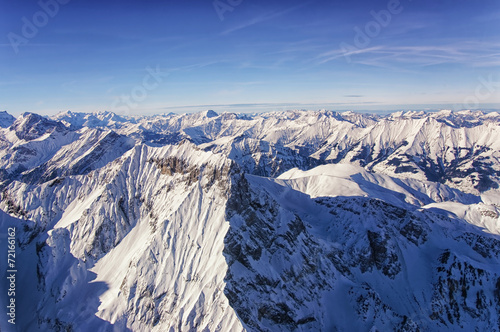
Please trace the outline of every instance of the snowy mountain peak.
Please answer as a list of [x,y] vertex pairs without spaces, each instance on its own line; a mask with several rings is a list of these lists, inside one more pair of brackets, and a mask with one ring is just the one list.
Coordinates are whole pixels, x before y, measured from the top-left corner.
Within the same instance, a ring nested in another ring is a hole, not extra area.
[[[20,331],[72,330],[79,331],[416,331],[496,330],[500,314],[499,289],[500,231],[500,117],[476,112],[405,112],[384,116],[348,112],[298,111],[247,115],[207,112],[127,118],[108,112],[89,113],[63,112],[50,119],[26,112],[6,128],[0,128],[0,228],[18,227],[19,278],[26,287],[18,290],[19,308],[28,308],[20,317]],[[0,270],[6,270],[6,260],[0,260]],[[6,246],[6,237],[0,237],[0,246]],[[9,330],[1,318],[0,329]]]
[[27,140],[32,140],[38,138],[43,135],[50,132],[54,131],[64,131],[64,126],[60,122],[51,120],[36,114],[32,113],[26,112],[16,119],[9,129],[14,131],[19,139]]
[[218,115],[215,111],[211,110],[208,110],[204,112],[204,114],[207,118],[211,118],[219,116]]
[[133,118],[127,119],[116,114],[112,112],[106,111],[99,111],[91,113],[83,113],[67,111],[56,114],[56,115],[50,118],[62,123],[67,127],[73,130],[79,129],[85,127],[95,128],[100,127],[110,127],[117,128],[125,124],[132,124],[136,122]]
[[13,124],[16,119],[16,118],[5,111],[1,111],[0,114],[0,128],[7,128]]

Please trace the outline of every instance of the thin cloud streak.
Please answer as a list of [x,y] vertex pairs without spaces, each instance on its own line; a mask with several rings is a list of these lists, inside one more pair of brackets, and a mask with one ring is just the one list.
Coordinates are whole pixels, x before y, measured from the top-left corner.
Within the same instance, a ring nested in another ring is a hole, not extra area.
[[354,55],[361,55],[370,56],[369,61],[373,60],[373,56],[378,56],[377,59],[380,65],[383,60],[390,61],[391,66],[395,63],[420,65],[421,66],[431,66],[431,65],[452,63],[457,64],[464,64],[472,66],[481,65],[485,58],[491,59],[490,62],[494,64],[500,61],[499,54],[500,45],[493,44],[477,43],[462,43],[459,45],[454,44],[443,46],[430,46],[426,45],[420,46],[380,46],[365,48],[348,52],[344,52],[339,49],[334,50],[320,54],[317,58],[319,64],[324,64],[338,59],[344,57],[350,57],[351,61],[357,63],[366,63],[366,57],[354,57]]
[[254,18],[242,24],[226,30],[221,33],[221,35],[227,35],[232,33],[252,26],[263,22],[283,16],[303,7],[309,4],[314,1],[308,1],[310,2],[303,3],[299,5],[277,12],[269,12]]

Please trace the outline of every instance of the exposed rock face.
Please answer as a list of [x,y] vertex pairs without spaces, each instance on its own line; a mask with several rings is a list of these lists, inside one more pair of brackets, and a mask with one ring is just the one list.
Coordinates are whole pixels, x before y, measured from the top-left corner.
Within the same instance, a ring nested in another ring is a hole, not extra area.
[[[485,261],[498,262],[498,237],[486,235],[460,221],[432,213],[407,210],[378,200],[366,198],[321,198],[313,199],[262,180],[248,175],[236,175],[227,207],[227,217],[231,225],[225,239],[225,254],[228,266],[225,294],[248,330],[269,331],[288,330],[292,331],[369,330],[433,331],[454,330],[481,325],[483,329],[497,330],[499,301],[496,288],[500,273],[495,264],[490,265]],[[292,202],[301,202],[300,207]],[[456,237],[457,232],[464,235]]]
[[[320,112],[290,112],[255,115],[220,114],[210,111],[197,114],[160,116],[129,119],[105,112],[91,114],[63,113],[51,119],[28,113],[14,120],[0,113],[6,125],[0,125],[0,228],[15,227],[19,260],[20,302],[27,310],[20,320],[20,330],[125,331],[451,331],[463,330],[500,331],[500,245],[499,144],[500,116],[477,113],[403,113],[381,117],[350,113]],[[0,270],[6,271],[5,261],[0,259]],[[0,329],[9,329],[0,318]]]
[[[238,162],[245,171],[257,175],[275,177],[295,167],[305,170],[326,163],[350,163],[361,166],[370,171],[401,178],[411,178],[443,183],[466,192],[476,194],[498,188],[500,175],[499,155],[500,147],[500,117],[497,113],[485,114],[478,112],[450,112],[426,113],[418,112],[396,113],[386,116],[374,116],[349,112],[341,113],[322,111],[315,112],[299,111],[255,115],[219,114],[210,111],[202,113],[185,115],[171,115],[127,119],[108,112],[89,114],[66,112],[49,119],[27,112],[0,133],[0,146],[4,146],[3,152],[12,151],[0,156],[2,171],[0,180],[6,183],[16,179],[24,172],[30,173],[24,181],[32,181],[40,175],[45,180],[60,176],[58,169],[72,168],[60,173],[79,174],[87,171],[86,165],[91,165],[92,169],[102,166],[111,160],[101,160],[99,151],[108,147],[104,142],[94,149],[93,139],[103,139],[96,130],[114,131],[106,136],[105,140],[116,140],[112,136],[116,134],[132,138],[138,142],[154,146],[190,141],[206,151],[223,154]],[[80,165],[66,165],[60,160],[87,154],[89,150],[88,160],[83,158]],[[129,143],[121,142],[124,149],[116,151],[115,159],[130,148]],[[7,132],[13,132],[21,142],[13,142]],[[66,152],[55,153],[63,146],[67,146]],[[67,144],[79,141],[75,146]],[[48,138],[37,142],[44,136]]]
[[0,114],[0,127],[5,128],[7,128],[13,124],[16,119],[5,111],[1,111]]

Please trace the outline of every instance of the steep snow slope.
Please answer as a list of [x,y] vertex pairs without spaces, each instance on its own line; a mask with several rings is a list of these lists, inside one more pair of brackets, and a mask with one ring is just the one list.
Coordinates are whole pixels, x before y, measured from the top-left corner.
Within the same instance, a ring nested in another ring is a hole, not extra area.
[[10,126],[15,121],[15,117],[14,117],[6,112],[7,111],[1,111],[0,114],[0,127],[2,128],[6,128]]
[[[43,227],[37,231],[48,236],[38,235],[37,251],[40,265],[39,274],[42,292],[37,315],[41,330],[62,328],[85,331],[92,327],[104,331],[112,324],[116,327],[127,327],[135,331],[196,330],[242,331],[242,326],[223,293],[226,264],[222,252],[228,225],[224,217],[228,174],[231,169],[231,162],[223,157],[199,151],[189,142],[176,147],[169,146],[162,148],[137,146],[105,167],[80,176],[69,176],[55,183],[47,182],[39,186],[13,182],[9,191],[25,213],[24,217]],[[85,317],[94,315],[101,318],[84,322]],[[84,304],[77,304],[84,296],[90,296]],[[29,329],[37,329],[37,324],[33,323]]]
[[[353,163],[364,167],[368,170],[397,177],[441,182],[458,189],[475,194],[497,188],[499,180],[500,117],[497,113],[484,114],[480,112],[456,112],[444,111],[436,113],[402,112],[383,117],[347,113],[294,111],[294,112],[271,113],[245,117],[229,114],[208,117],[201,114],[150,119],[151,123],[163,122],[162,130],[181,132],[197,144],[204,144],[204,148],[228,152],[241,150],[248,153],[257,144],[268,144],[270,148],[250,154],[257,166],[263,157],[275,161],[263,167],[255,167],[257,174],[274,176],[288,170],[282,166],[293,150],[296,159],[303,159],[310,165],[309,159],[314,159],[318,163]],[[243,143],[251,148],[241,149]],[[280,159],[279,152],[286,157]],[[250,143],[253,138],[258,143]]]
[[323,197],[313,198],[269,179],[243,175],[236,179],[228,203],[228,217],[231,226],[226,237],[225,251],[229,267],[225,292],[229,301],[249,330],[262,331],[375,331],[444,331],[499,330],[500,300],[497,295],[500,290],[499,237],[484,234],[481,230],[458,219],[450,218],[424,210],[407,210],[373,198],[355,197]]
[[330,164],[317,167],[308,171],[302,171],[298,169],[292,169],[279,176],[276,181],[307,194],[314,198],[326,196],[332,197],[339,196],[362,196],[376,198],[388,201],[396,205],[406,207],[410,204],[418,207],[423,205],[437,202],[450,201],[467,204],[478,203],[482,198],[471,194],[466,194],[441,184],[428,181],[419,181],[412,179],[402,179],[394,178],[384,175],[371,173],[360,167],[348,164]]
[[37,115],[29,113],[25,113],[18,118],[9,128],[0,128],[0,140],[2,148],[0,152],[0,187],[4,186],[27,170],[28,171],[49,160],[61,147],[78,139],[78,135],[65,129],[61,123],[49,120]]
[[[255,115],[221,114],[209,111],[195,114],[126,118],[107,112],[88,114],[65,112],[49,119],[28,112],[0,129],[1,226],[18,224],[19,278],[30,285],[19,294],[30,292],[29,314],[23,314],[18,330],[133,331],[353,331],[387,330],[426,331],[486,330],[499,331],[499,203],[499,114],[474,112],[399,112],[385,117],[351,113],[293,111]],[[9,328],[2,316],[0,326]]]
[[20,179],[25,183],[46,182],[59,177],[74,174],[85,174],[92,170],[103,166],[115,159],[134,146],[135,140],[108,130],[84,128],[77,131],[70,131],[59,123],[48,120],[33,114],[24,114],[14,122],[12,126],[0,133],[5,148],[0,151],[0,164],[2,168],[0,174],[0,187],[4,187],[13,180]]
[[392,178],[386,175],[373,174],[360,167],[348,164],[337,164],[320,166],[308,171],[293,169],[279,176],[275,181],[280,184],[305,193],[313,198],[320,197],[353,197],[360,196],[380,199],[399,207],[412,210],[423,208],[451,217],[463,219],[472,224],[481,227],[494,234],[500,234],[500,224],[499,220],[500,210],[498,203],[498,197],[479,196],[463,193],[456,189],[450,188],[445,185],[428,181],[419,181],[412,179],[406,179]]
[[[115,119],[112,113],[79,114],[63,113],[52,118],[62,121],[71,128],[107,126],[113,128],[117,133],[138,138],[145,142],[164,144],[175,144],[185,138],[204,148],[225,153],[243,154],[249,163],[255,164],[247,169],[261,175],[276,176],[291,168],[303,165],[311,167],[323,163],[350,163],[362,166],[370,171],[402,178],[411,178],[443,183],[463,191],[476,194],[498,188],[500,170],[498,153],[500,146],[500,114],[465,111],[458,112],[444,111],[435,113],[413,112],[399,112],[386,116],[377,116],[348,112],[340,113],[328,111],[300,111],[278,112],[253,115],[207,112],[179,115],[173,114],[147,117]],[[265,145],[261,151],[248,153],[260,145]],[[299,161],[300,165],[289,162],[290,156]],[[87,122],[92,118],[100,119],[93,122]]]
[[69,111],[65,111],[57,114],[51,118],[55,120],[59,121],[67,127],[71,129],[80,129],[84,127],[94,128],[96,127],[119,128],[123,125],[130,123],[134,123],[133,118],[125,118],[111,112],[103,111],[105,112],[97,112],[88,114],[86,113],[78,113]]

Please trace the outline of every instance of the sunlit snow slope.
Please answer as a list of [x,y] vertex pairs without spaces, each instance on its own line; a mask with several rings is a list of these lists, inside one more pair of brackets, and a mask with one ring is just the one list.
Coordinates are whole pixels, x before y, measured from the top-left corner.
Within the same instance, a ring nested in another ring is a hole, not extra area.
[[[320,331],[500,331],[500,275],[499,174],[500,115],[494,113],[441,111],[437,113],[409,112],[380,116],[322,111],[300,111],[246,115],[208,111],[194,114],[128,118],[107,112],[89,114],[65,112],[49,118],[27,112],[16,119],[0,112],[0,206],[1,248],[7,248],[6,228],[16,226],[18,279],[18,319],[15,327],[7,322],[7,315],[0,315],[1,331]],[[2,278],[0,294],[6,294],[6,278]],[[6,271],[5,260],[0,260],[0,271]],[[1,295],[2,306],[8,298]]]

